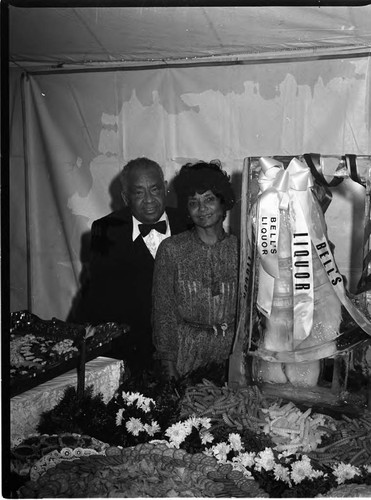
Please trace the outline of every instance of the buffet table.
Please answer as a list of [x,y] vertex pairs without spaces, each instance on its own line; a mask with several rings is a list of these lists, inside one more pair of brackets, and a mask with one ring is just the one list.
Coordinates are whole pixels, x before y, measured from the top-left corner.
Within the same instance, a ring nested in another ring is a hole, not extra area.
[[120,353],[123,349],[119,342],[129,331],[128,325],[112,323],[101,324],[93,327],[89,325],[78,325],[64,322],[55,318],[44,320],[28,311],[11,312],[10,345],[10,396],[14,397],[57,377],[71,370],[78,368],[81,376],[79,382],[78,387],[83,390],[84,382],[84,364],[100,356],[107,356],[107,353],[116,352]]
[[[11,398],[10,407],[10,417],[11,440],[12,446],[19,442],[26,436],[33,433],[37,433],[36,429],[42,413],[50,410],[57,405],[62,398],[65,390],[69,386],[77,386],[78,374],[76,368]],[[86,363],[85,368],[85,387],[93,385],[93,394],[102,393],[104,402],[107,403],[113,396],[120,384],[124,366],[123,361],[104,357],[99,357]]]

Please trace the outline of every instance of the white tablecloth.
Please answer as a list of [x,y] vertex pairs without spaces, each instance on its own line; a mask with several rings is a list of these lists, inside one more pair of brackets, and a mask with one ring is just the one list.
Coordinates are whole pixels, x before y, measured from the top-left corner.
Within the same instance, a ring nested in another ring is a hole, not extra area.
[[[77,387],[77,370],[75,369],[66,373],[12,398],[10,404],[10,416],[11,442],[12,446],[20,442],[28,435],[37,433],[36,428],[40,419],[41,413],[50,410],[58,404],[62,398],[66,387],[71,386]],[[88,362],[85,366],[85,387],[93,385],[93,394],[102,393],[104,402],[107,403],[113,396],[120,384],[124,369],[123,361],[113,359],[105,357],[99,357],[94,360]]]

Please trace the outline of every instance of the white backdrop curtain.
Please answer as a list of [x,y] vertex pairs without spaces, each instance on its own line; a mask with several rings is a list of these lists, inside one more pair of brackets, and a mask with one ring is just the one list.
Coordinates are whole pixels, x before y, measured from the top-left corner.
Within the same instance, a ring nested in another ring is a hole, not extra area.
[[[23,80],[23,116],[20,107],[20,79],[11,87],[16,109],[11,116],[11,310],[27,308],[44,319],[55,317],[66,319],[78,289],[82,263],[87,257],[85,250],[92,221],[118,207],[120,186],[117,177],[124,163],[137,156],[148,156],[163,165],[166,178],[170,181],[183,163],[196,159],[209,160],[218,158],[232,178],[239,198],[239,180],[244,158],[248,156],[297,155],[304,153],[371,155],[370,120],[370,57],[362,56],[321,60],[309,59],[254,64],[158,68],[112,71],[91,71],[28,74]],[[227,221],[230,230],[238,233],[239,207],[238,202]],[[23,158],[22,131],[25,135],[25,153]],[[174,204],[174,196],[170,192],[169,203]]]

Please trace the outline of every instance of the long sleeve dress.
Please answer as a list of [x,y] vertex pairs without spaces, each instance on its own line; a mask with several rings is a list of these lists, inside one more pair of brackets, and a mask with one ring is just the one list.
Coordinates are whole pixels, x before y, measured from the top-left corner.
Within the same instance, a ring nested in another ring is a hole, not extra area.
[[162,242],[158,249],[155,262],[153,289],[153,339],[159,359],[174,361],[179,374],[183,375],[212,362],[220,363],[225,361],[230,353],[234,336],[238,271],[238,245],[236,236],[226,234],[214,245],[207,245],[198,236],[194,229],[171,237]]

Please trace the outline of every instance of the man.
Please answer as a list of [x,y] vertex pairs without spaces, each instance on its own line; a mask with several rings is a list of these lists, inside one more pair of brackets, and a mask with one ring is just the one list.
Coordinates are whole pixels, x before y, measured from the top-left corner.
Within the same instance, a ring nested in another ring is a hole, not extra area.
[[141,370],[151,366],[153,349],[151,324],[152,296],[152,283],[155,255],[160,242],[171,235],[181,232],[186,229],[186,225],[179,217],[175,208],[165,207],[167,185],[161,167],[155,162],[145,157],[132,160],[124,167],[121,175],[122,187],[122,198],[127,206],[93,222],[91,233],[91,256],[89,268],[89,277],[86,289],[82,293],[82,302],[77,313],[76,320],[96,324],[110,322],[127,323],[130,327],[130,333],[124,336],[120,348],[123,352],[115,352],[117,356],[127,360],[129,367],[132,371]]

